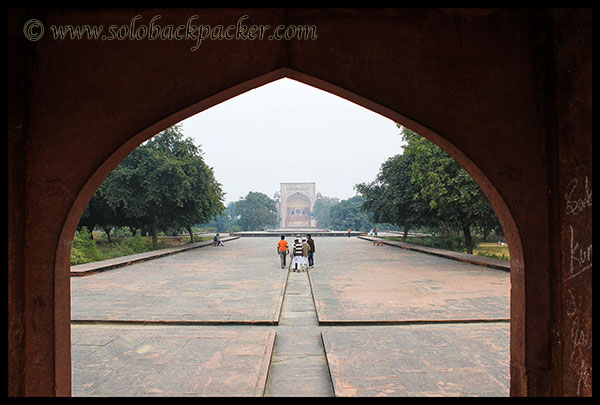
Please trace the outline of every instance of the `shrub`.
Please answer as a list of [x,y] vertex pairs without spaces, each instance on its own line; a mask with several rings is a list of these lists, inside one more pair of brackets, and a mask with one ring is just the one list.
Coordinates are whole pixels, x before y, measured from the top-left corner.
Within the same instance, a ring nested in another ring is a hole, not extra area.
[[150,248],[147,238],[144,238],[141,234],[140,230],[138,229],[134,237],[126,240],[124,244],[132,253],[127,254],[136,254],[145,252],[151,249]]
[[71,265],[81,264],[95,261],[104,260],[104,255],[97,249],[96,241],[91,238],[91,232],[84,226],[80,231],[76,232],[72,245],[71,254]]

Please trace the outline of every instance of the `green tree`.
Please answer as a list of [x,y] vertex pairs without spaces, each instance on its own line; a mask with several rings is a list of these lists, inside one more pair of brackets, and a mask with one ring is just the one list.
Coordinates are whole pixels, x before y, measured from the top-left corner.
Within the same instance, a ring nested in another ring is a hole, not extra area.
[[[103,183],[94,194],[88,203],[80,220],[77,228],[80,232],[84,227],[89,230],[93,230],[98,226],[102,227],[108,238],[109,242],[111,242],[111,231],[112,227],[117,226],[121,223],[119,217],[113,208],[108,203],[105,197],[105,184]],[[82,233],[82,235],[88,236],[93,240],[93,234],[91,231],[88,233]]]
[[451,157],[440,148],[431,142],[410,130],[403,128],[402,133],[403,139],[407,142],[404,153],[412,158],[411,175],[412,179],[419,187],[418,197],[429,203],[430,207],[436,211],[438,220],[448,227],[458,229],[462,231],[467,252],[473,254],[473,242],[471,232],[471,228],[484,225],[489,226],[490,218],[495,218],[495,214],[489,202],[481,190],[468,173]]
[[[85,210],[90,213],[91,219],[95,219],[93,226],[98,225],[106,230],[110,225],[117,226],[128,226],[134,235],[136,229],[143,229],[146,233],[148,220],[144,212],[143,198],[139,197],[144,191],[145,173],[142,169],[148,152],[141,146],[136,149],[119,164],[104,181],[92,197]],[[87,221],[85,211],[79,225]]]
[[365,199],[361,196],[357,195],[346,200],[343,200],[330,208],[330,215],[331,227],[335,230],[345,230],[349,228],[354,230],[365,231],[372,228],[373,224],[369,214],[360,209]]
[[147,229],[152,235],[153,243],[157,243],[158,230],[176,227],[185,227],[191,232],[191,224],[204,222],[224,209],[222,201],[223,197],[221,186],[214,177],[212,170],[204,163],[200,148],[195,146],[190,138],[184,139],[180,126],[174,126],[162,132],[135,150],[107,177],[98,194],[112,211],[106,209],[113,219],[105,218],[106,222],[118,222],[113,225],[126,225],[133,229]]
[[355,189],[365,198],[361,208],[365,211],[372,213],[372,220],[376,223],[390,223],[402,227],[404,231],[403,240],[406,241],[408,230],[416,226],[431,224],[434,213],[427,203],[418,197],[419,187],[411,178],[411,169],[414,162],[414,155],[408,154],[400,154],[390,158],[382,164],[376,179],[369,183],[362,183],[355,185]]
[[216,215],[208,222],[202,225],[208,227],[214,227],[217,232],[237,231],[242,228],[236,229],[238,220],[238,217],[236,208],[237,202],[230,202],[222,213]]
[[249,192],[247,195],[236,202],[236,214],[239,216],[238,223],[242,230],[246,231],[255,230],[263,230],[268,227],[275,226],[278,222],[277,217],[276,202],[263,193],[257,192]]
[[192,244],[194,240],[192,229],[192,224],[204,223],[214,216],[223,212],[225,208],[223,202],[224,195],[220,184],[215,180],[212,169],[206,165],[201,156],[200,150],[192,144],[182,143],[175,143],[175,148],[182,148],[179,152],[175,151],[173,152],[178,158],[186,179],[189,183],[189,187],[184,188],[182,200],[168,217],[164,224],[174,228],[183,227],[187,229],[190,235]]
[[316,200],[313,206],[313,210],[310,215],[316,219],[317,223],[320,228],[331,228],[330,209],[341,201],[337,198],[333,197],[325,197],[325,196]]

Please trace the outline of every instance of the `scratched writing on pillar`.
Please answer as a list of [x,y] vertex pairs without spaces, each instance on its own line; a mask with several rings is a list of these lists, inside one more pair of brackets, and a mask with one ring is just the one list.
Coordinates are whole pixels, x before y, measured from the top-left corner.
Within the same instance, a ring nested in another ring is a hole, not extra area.
[[580,246],[579,242],[576,241],[573,226],[569,224],[570,232],[570,263],[569,267],[570,273],[567,281],[592,268],[592,257],[593,249],[592,244]]
[[570,336],[573,347],[569,360],[569,363],[572,369],[576,372],[577,384],[576,395],[582,395],[584,387],[588,391],[589,391],[591,379],[591,371],[592,367],[586,360],[587,358],[586,353],[591,352],[592,348],[592,337],[585,332],[589,327],[582,324],[581,318],[576,316],[572,321],[571,331]]
[[[585,275],[591,275],[593,255],[591,228],[592,191],[587,175],[583,178],[574,178],[567,185],[564,195],[566,205],[565,212],[567,218],[572,218],[572,222],[567,220],[569,233],[568,256],[568,273],[564,283],[570,286],[567,290],[566,305],[567,325],[569,332],[569,341],[572,345],[568,363],[577,379],[576,394],[580,395],[585,392],[591,392],[591,364],[588,360],[591,356],[592,345],[591,326],[591,320],[587,316],[588,298],[582,286],[587,285],[587,281],[581,277]],[[591,302],[591,289],[589,298]]]
[[589,187],[588,181],[588,177],[585,175],[585,183],[583,193],[583,195],[578,198],[574,197],[574,195],[578,189],[579,183],[578,179],[571,180],[567,186],[567,190],[565,194],[566,206],[566,214],[578,215],[580,213],[587,207],[592,207],[592,191]]
[[577,384],[576,395],[582,395],[584,388],[589,391],[591,379],[591,366],[587,361],[586,353],[591,352],[592,348],[592,335],[585,332],[591,328],[584,324],[582,318],[578,315],[581,310],[577,305],[577,300],[574,293],[571,289],[566,289],[569,295],[568,304],[566,309],[567,315],[571,318],[570,341],[572,345],[572,349],[569,360],[569,364],[575,373],[577,380]]
[[[573,224],[569,224],[570,235],[569,254],[569,273],[567,281],[587,271],[592,269],[592,259],[593,249],[591,241],[591,235],[583,234],[578,230],[579,235],[576,235],[576,231],[573,226]],[[579,179],[575,178],[568,183],[565,194],[566,208],[566,214],[577,216],[585,210],[592,207],[592,190],[589,185],[588,176],[586,176],[581,186]],[[581,242],[581,238],[586,239],[590,237],[590,243],[588,244]]]

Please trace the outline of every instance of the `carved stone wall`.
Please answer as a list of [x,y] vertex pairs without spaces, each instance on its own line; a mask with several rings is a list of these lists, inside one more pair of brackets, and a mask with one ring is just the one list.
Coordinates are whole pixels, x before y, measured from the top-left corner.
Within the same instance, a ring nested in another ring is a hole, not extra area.
[[280,217],[280,228],[304,228],[316,226],[316,221],[309,215],[313,208],[316,197],[315,188],[315,183],[280,183],[280,200],[278,213]]

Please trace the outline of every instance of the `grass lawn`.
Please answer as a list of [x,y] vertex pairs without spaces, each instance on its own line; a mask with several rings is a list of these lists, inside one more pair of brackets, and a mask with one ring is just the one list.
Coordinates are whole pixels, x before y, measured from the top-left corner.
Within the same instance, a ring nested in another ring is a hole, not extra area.
[[507,244],[499,245],[493,242],[481,242],[474,250],[474,254],[483,256],[494,257],[507,260],[510,260],[509,250]]
[[[407,243],[438,248],[465,253],[464,249],[458,248],[461,243],[457,243],[457,241],[462,242],[461,237],[449,238],[454,240],[454,243],[440,236],[422,238],[418,237],[410,237],[407,239]],[[476,239],[476,246],[473,250],[473,254],[507,260],[510,260],[508,246],[506,243],[499,245],[495,242],[484,242]],[[381,238],[403,242],[402,238],[394,236],[385,236]]]
[[[189,236],[182,236],[181,238],[165,237],[159,237],[158,244],[153,244],[151,237],[143,237],[138,234],[134,237],[126,236],[113,237],[110,243],[102,233],[94,231],[94,239],[90,239],[89,231],[84,232],[77,232],[74,239],[71,252],[71,265],[86,263],[119,257],[191,243]],[[195,242],[199,242],[208,240],[212,240],[212,237],[195,237]]]

